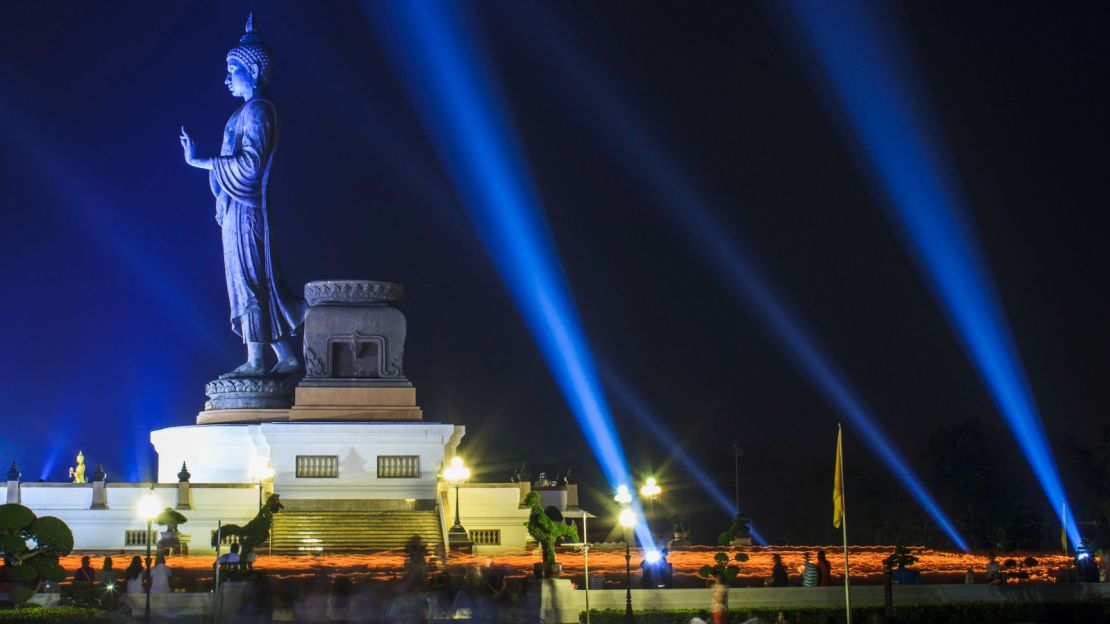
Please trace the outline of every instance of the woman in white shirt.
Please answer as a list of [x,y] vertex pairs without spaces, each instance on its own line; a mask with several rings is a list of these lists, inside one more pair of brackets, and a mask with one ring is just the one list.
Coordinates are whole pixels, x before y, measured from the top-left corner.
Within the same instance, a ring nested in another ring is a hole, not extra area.
[[163,554],[159,554],[156,559],[156,563],[151,570],[151,585],[150,590],[152,594],[168,593],[170,589],[169,581],[171,576],[171,570],[165,563],[165,558]]

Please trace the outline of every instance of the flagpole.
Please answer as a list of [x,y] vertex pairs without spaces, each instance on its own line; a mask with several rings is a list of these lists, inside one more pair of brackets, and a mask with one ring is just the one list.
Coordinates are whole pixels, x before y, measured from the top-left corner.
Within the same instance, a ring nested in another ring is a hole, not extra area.
[[849,560],[846,515],[846,506],[845,485],[843,472],[842,427],[838,422],[838,464],[840,473],[839,476],[841,491],[841,521],[843,541],[844,559],[844,580],[846,619],[847,624],[851,624],[852,620],[850,593],[849,566]]

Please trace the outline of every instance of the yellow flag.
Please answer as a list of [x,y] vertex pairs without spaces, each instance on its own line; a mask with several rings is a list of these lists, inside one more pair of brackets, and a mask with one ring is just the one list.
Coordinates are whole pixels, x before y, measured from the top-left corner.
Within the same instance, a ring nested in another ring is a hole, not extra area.
[[840,528],[843,517],[843,494],[842,471],[842,432],[838,425],[838,435],[836,453],[833,498],[833,527]]

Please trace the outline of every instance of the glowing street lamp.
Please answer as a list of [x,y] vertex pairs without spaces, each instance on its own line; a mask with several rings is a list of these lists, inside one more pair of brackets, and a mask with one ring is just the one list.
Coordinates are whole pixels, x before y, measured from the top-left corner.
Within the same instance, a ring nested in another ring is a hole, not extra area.
[[628,487],[622,484],[618,486],[616,495],[615,495],[614,499],[620,506],[625,507],[631,504],[632,497]]
[[465,548],[469,543],[469,537],[467,532],[461,524],[459,500],[459,486],[470,477],[470,470],[465,466],[461,457],[455,455],[450,462],[449,466],[443,470],[443,479],[454,486],[456,491],[455,516],[454,524],[448,532],[448,540],[452,549]]
[[661,494],[661,488],[657,483],[655,477],[648,477],[644,485],[641,487],[640,491],[641,497],[649,499],[649,516],[654,517],[654,499]]
[[138,503],[138,516],[146,521],[146,576],[144,584],[145,588],[145,621],[149,623],[151,619],[150,598],[151,578],[150,580],[151,560],[152,522],[163,511],[163,503],[155,493],[153,485],[150,490]]

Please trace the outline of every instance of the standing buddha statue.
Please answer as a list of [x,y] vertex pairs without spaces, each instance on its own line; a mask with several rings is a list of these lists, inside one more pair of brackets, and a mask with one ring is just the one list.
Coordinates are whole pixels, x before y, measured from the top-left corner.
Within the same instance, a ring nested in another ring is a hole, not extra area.
[[224,82],[233,97],[241,98],[244,102],[231,116],[225,125],[220,155],[198,158],[193,140],[184,126],[179,137],[187,165],[209,171],[209,184],[216,201],[216,220],[221,228],[225,276],[229,298],[231,328],[247,345],[247,362],[220,378],[267,376],[263,357],[267,345],[277,356],[277,364],[269,371],[269,375],[282,376],[297,372],[300,367],[299,358],[290,344],[290,338],[304,322],[307,308],[303,300],[290,292],[284,284],[271,232],[267,188],[270,169],[278,140],[278,123],[275,105],[263,95],[273,66],[272,54],[254,30],[252,17],[248,17],[245,33],[227,55],[227,74]]

